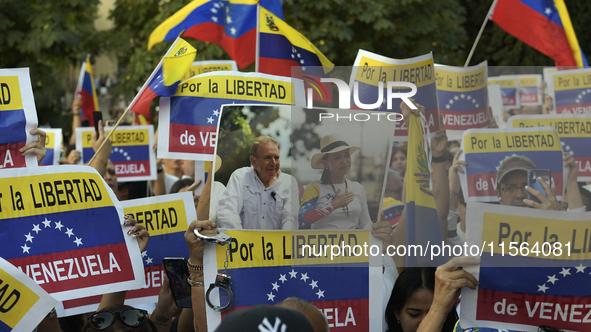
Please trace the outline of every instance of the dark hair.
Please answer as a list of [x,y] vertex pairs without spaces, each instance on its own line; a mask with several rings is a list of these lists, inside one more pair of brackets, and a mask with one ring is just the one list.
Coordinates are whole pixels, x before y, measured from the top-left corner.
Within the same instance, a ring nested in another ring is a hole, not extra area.
[[183,187],[191,186],[194,182],[194,180],[190,178],[183,178],[185,179],[180,179],[178,180],[171,186],[170,193],[178,193],[180,189],[185,188]]
[[[415,292],[421,289],[427,289],[434,292],[435,280],[435,274],[436,268],[432,267],[409,267],[400,274],[395,284],[385,311],[385,318],[388,325],[387,332],[404,332],[396,317],[395,313],[400,313],[406,302]],[[457,321],[457,315],[454,309],[448,315],[443,327],[442,331],[452,331]]]
[[[136,328],[125,325],[121,320],[119,316],[114,318],[115,319],[112,325],[101,331],[108,332],[115,332],[113,331],[122,332],[157,332],[157,329],[151,321],[150,319],[147,319],[147,322],[140,326]],[[127,309],[134,309],[134,307],[119,304],[107,307],[97,312],[108,311],[119,311]],[[81,331],[84,332],[91,332],[96,331],[88,324],[89,320],[87,319]]]
[[[328,168],[324,168],[324,169],[321,176],[321,183],[324,184],[329,184],[331,183],[330,176],[330,172]],[[323,156],[322,160],[328,160],[328,153]]]

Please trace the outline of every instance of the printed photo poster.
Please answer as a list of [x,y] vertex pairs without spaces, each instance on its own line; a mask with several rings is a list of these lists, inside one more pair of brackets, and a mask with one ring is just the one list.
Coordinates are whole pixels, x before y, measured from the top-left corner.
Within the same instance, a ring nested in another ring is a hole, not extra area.
[[[163,257],[183,257],[188,259],[189,253],[184,236],[190,222],[197,219],[192,195],[188,192],[179,193],[139,199],[129,200],[121,202],[123,206],[125,215],[132,215],[139,223],[143,225],[150,234],[148,245],[141,255],[143,263],[145,278],[145,284],[140,288],[127,291],[125,304],[133,306],[140,305],[146,305],[156,303],[158,299],[158,295],[163,283],[165,272],[163,262]],[[60,317],[73,315],[97,310],[102,296],[94,296],[66,301],[63,301],[62,306],[58,312]]]
[[46,147],[46,155],[42,161],[41,161],[40,165],[57,165],[60,158],[61,149],[62,145],[62,129],[43,128],[42,130],[46,132],[45,149]]
[[[296,296],[316,306],[325,314],[331,331],[382,331],[382,274],[381,255],[381,243],[366,231],[305,231],[301,232],[229,230],[225,233],[233,237],[229,247],[227,270],[223,267],[226,257],[226,246],[206,244],[204,260],[204,279],[206,288],[215,281],[216,273],[225,273],[231,277],[231,289],[235,300],[228,310],[219,313],[207,306],[208,330],[212,331],[217,327],[224,316],[231,312],[255,305],[274,305],[291,296]],[[346,256],[337,255],[337,247],[334,247],[334,255],[330,252],[318,252],[320,244],[336,244],[341,242],[352,247],[351,253]],[[210,301],[216,305],[226,305],[229,299],[226,292],[213,290],[210,295]],[[367,256],[363,251],[364,245],[367,249]],[[376,257],[369,254],[372,249]]]
[[141,287],[145,280],[137,240],[125,234],[129,227],[122,227],[123,209],[112,191],[108,189],[102,178],[93,168],[85,166],[48,166],[33,168],[0,171],[0,188],[2,196],[0,203],[0,242],[3,246],[2,257],[18,268],[59,301]]
[[238,71],[237,63],[233,60],[207,60],[205,61],[195,61],[193,62],[182,80],[186,80],[194,76],[210,72],[219,71]]
[[520,108],[520,100],[518,90],[519,86],[518,83],[518,79],[516,75],[500,75],[502,76],[490,77],[488,79],[488,84],[499,84],[501,87],[501,91],[503,103],[503,107],[506,109],[513,109]]
[[27,144],[37,141],[38,137],[29,134],[30,130],[36,128],[38,124],[37,115],[29,72],[29,68],[20,68],[16,69],[0,69],[0,131],[2,134],[0,137],[0,168],[33,167],[39,166],[35,155],[31,153],[23,156],[19,150]]
[[501,89],[499,84],[490,84],[487,86],[488,94],[488,101],[492,111],[493,117],[497,124],[499,128],[505,128],[507,125],[503,117],[503,111],[502,96]]
[[216,132],[222,105],[250,103],[269,105],[305,105],[305,97],[303,81],[291,78],[257,73],[227,72],[221,71],[202,74],[181,82],[176,94],[170,97],[160,99],[158,147],[158,157],[162,158],[213,161],[215,147],[217,139]]
[[465,130],[472,128],[485,128],[489,126],[490,122],[488,107],[487,74],[487,62],[485,61],[475,66],[463,67],[436,65],[435,70],[437,86],[437,91],[439,103],[439,112],[443,117],[443,123],[449,139],[456,140],[461,139]]
[[541,73],[534,75],[517,75],[518,79],[518,84],[520,92],[520,104],[523,106],[538,106],[543,104],[542,77]]
[[584,69],[564,70],[548,73],[548,78],[547,82],[548,88],[548,93],[552,98],[554,102],[554,109],[557,114],[591,114],[591,68]]
[[557,200],[561,201],[568,174],[568,169],[564,167],[561,142],[555,127],[523,128],[508,128],[502,129],[471,129],[466,131],[461,144],[463,152],[459,159],[466,161],[465,173],[459,173],[463,193],[466,201],[498,202],[498,198],[495,192],[497,184],[496,179],[498,168],[504,159],[514,156],[524,156],[532,160],[538,169],[549,169],[551,173],[551,179],[556,189]]
[[588,231],[591,227],[591,213],[570,213],[472,202],[467,205],[467,245],[473,249],[482,248],[480,265],[464,268],[480,281],[476,291],[463,287],[460,320],[462,328],[479,327],[525,331],[535,331],[539,325],[548,325],[564,331],[589,331],[591,305],[591,257]]
[[591,181],[591,145],[591,115],[576,115],[555,114],[551,115],[520,115],[509,117],[509,127],[516,128],[541,127],[551,126],[556,128],[563,151],[573,156],[578,167],[578,181]]
[[[428,128],[424,128],[425,133],[430,132],[431,137],[434,137],[436,132],[439,128],[439,112],[437,96],[436,76],[434,70],[433,57],[431,53],[407,59],[393,59],[363,50],[359,50],[353,66],[349,84],[351,95],[351,109],[361,109],[358,105],[363,104],[370,108],[365,111],[376,113],[376,111],[401,113],[400,106],[401,98],[390,98],[392,92],[399,93],[408,93],[415,102],[425,107],[425,115],[427,120]],[[396,122],[395,133],[396,141],[407,141],[409,136],[404,121]],[[394,84],[389,88],[389,82],[407,82],[412,83],[417,87],[414,96],[408,87],[402,88]],[[383,89],[379,89],[381,82]]]
[[2,258],[0,256],[0,283],[3,287],[0,290],[0,331],[4,332],[13,331],[17,332],[22,331],[33,331],[37,326],[55,306],[57,301],[54,299],[36,283],[17,268]]
[[[152,147],[154,146],[154,127],[151,125],[142,125],[140,126],[119,126],[111,136],[112,146],[112,151],[109,159],[113,162],[116,170],[118,182],[143,181],[157,179],[156,164],[156,156]],[[80,163],[88,163],[94,155],[94,151],[92,145],[92,135],[95,129],[91,127],[80,127],[76,129],[76,150],[81,152],[81,159]],[[109,133],[113,127],[105,127],[105,134]]]

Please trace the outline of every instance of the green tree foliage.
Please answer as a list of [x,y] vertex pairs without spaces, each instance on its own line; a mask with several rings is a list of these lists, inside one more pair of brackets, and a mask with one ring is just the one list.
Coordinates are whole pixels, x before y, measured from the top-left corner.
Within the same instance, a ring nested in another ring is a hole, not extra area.
[[60,84],[58,79],[69,66],[80,63],[86,54],[98,52],[100,44],[100,36],[95,30],[93,24],[99,0],[54,0],[50,1],[36,0],[0,0],[0,64],[0,68],[12,68],[29,67],[37,111],[40,125],[49,122],[52,126],[59,127],[61,118],[57,116],[62,110],[60,99],[64,94],[64,87]]

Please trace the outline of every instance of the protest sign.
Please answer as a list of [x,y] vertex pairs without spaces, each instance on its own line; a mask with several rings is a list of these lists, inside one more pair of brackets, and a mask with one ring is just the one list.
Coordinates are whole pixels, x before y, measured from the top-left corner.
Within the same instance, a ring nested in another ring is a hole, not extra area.
[[552,98],[554,102],[554,109],[557,114],[591,114],[591,69],[587,68],[585,69],[563,70],[548,73],[547,83],[548,87],[548,93]]
[[0,131],[2,134],[0,137],[0,168],[29,167],[38,165],[36,157],[33,153],[23,156],[19,150],[27,144],[37,141],[38,137],[29,134],[30,130],[36,127],[38,123],[32,88],[28,68],[19,68],[17,69],[0,69]]
[[443,123],[449,139],[461,139],[465,130],[472,128],[486,128],[490,123],[488,108],[487,77],[487,62],[485,61],[475,66],[467,67],[460,67],[437,65],[435,70],[437,86],[437,92],[439,103],[439,112],[443,117]]
[[[258,304],[273,305],[291,296],[296,296],[318,307],[326,315],[331,331],[382,331],[382,270],[381,257],[370,256],[370,251],[377,255],[381,255],[381,244],[366,231],[338,231],[326,232],[320,231],[295,233],[280,231],[226,231],[233,238],[226,253],[226,246],[206,244],[204,260],[204,278],[206,286],[214,282],[216,272],[225,273],[231,277],[231,287],[234,297],[233,306],[220,314],[207,306],[208,331],[213,331],[219,324],[221,318],[230,312]],[[212,292],[210,299],[213,304],[225,305],[229,301],[225,292]],[[343,244],[343,254],[337,252]],[[227,269],[223,266],[227,256]]]
[[466,201],[498,202],[498,198],[495,191],[497,186],[496,179],[498,167],[504,159],[515,155],[524,156],[532,160],[538,169],[547,169],[551,171],[552,183],[556,188],[557,199],[561,201],[564,190],[564,186],[569,170],[564,168],[562,150],[559,137],[554,127],[543,127],[541,128],[517,128],[495,129],[471,129],[466,131],[462,140],[462,148],[463,152],[459,159],[467,162],[466,173],[459,173],[463,193]]
[[0,173],[0,241],[3,245],[2,257],[24,272],[57,300],[63,300],[139,287],[143,286],[143,276],[137,240],[124,234],[128,227],[122,228],[123,210],[113,193],[94,169],[86,166],[49,166],[26,169],[6,170]]
[[503,110],[501,89],[499,84],[490,84],[487,86],[488,94],[488,101],[492,111],[493,117],[499,128],[506,128],[507,124],[503,117]]
[[4,332],[13,331],[32,331],[39,324],[57,303],[52,297],[31,279],[16,267],[0,257],[0,285],[3,285],[0,289],[0,331]]
[[46,155],[42,161],[41,161],[40,165],[57,165],[60,158],[61,149],[62,143],[62,129],[43,128],[42,130],[46,132],[45,149],[46,147]]
[[[388,90],[395,92],[409,92],[409,88],[401,88],[394,83],[393,88],[388,88],[388,82],[410,82],[416,86],[416,94],[412,97],[415,102],[425,107],[425,116],[427,120],[428,129],[433,137],[439,128],[439,118],[436,81],[433,58],[431,53],[407,59],[393,59],[360,49],[354,62],[349,85],[351,93],[351,109],[360,109],[359,103],[370,105],[377,103],[376,107],[367,111],[396,112],[401,114],[400,99],[388,100]],[[403,121],[396,122],[395,135],[397,141],[406,141],[408,134],[406,126]],[[382,81],[384,91],[380,91],[379,85]],[[359,88],[354,89],[356,82]]]
[[488,79],[488,84],[498,84],[501,86],[501,90],[503,103],[503,107],[511,109],[514,108],[520,108],[520,100],[518,92],[518,83],[517,76],[505,75],[500,75],[502,76],[490,77]]
[[194,76],[210,72],[219,71],[238,71],[237,63],[233,60],[208,60],[206,61],[194,61],[191,65],[182,81],[186,80]]
[[[183,236],[191,221],[197,220],[192,194],[188,192],[124,201],[122,203],[125,215],[131,215],[151,234],[147,247],[140,255],[143,261],[145,276],[145,285],[141,288],[127,291],[125,304],[135,306],[135,305],[156,303],[158,299],[158,294],[161,288],[165,272],[162,261],[164,257],[184,257],[188,259],[189,252]],[[82,298],[63,302],[63,310],[59,311],[60,315],[67,316],[96,310],[100,301],[100,296]]]
[[[145,125],[141,126],[119,126],[110,138],[112,142],[112,151],[109,159],[113,162],[116,170],[118,182],[154,180],[157,178],[155,155],[153,148],[154,142],[154,129],[152,125]],[[95,128],[84,127],[76,128],[76,150],[80,151],[81,155],[81,163],[87,163],[93,157],[94,153],[92,145],[92,135]],[[111,131],[113,127],[105,127],[105,136]]]
[[304,106],[305,100],[303,81],[284,77],[255,73],[227,72],[220,71],[199,75],[181,83],[175,95],[160,99],[158,149],[158,158],[164,158],[198,160],[213,161],[216,142],[216,132],[222,104],[251,103],[271,105],[295,105]]
[[463,328],[480,327],[529,331],[534,331],[539,325],[548,325],[566,331],[587,331],[591,322],[591,277],[588,270],[591,265],[591,251],[589,233],[591,226],[591,213],[572,213],[487,204],[472,202],[467,205],[466,241],[472,255],[481,255],[480,266],[463,267],[475,276],[479,283],[476,289],[463,288],[460,320]]
[[591,115],[555,115],[518,115],[509,118],[509,127],[516,128],[539,127],[552,126],[556,128],[563,151],[570,154],[574,158],[578,168],[578,181],[591,181],[591,149],[588,148],[591,146]]
[[541,88],[542,86],[542,74],[537,74],[535,75],[517,75],[518,79],[518,83],[520,94],[520,104],[523,106],[537,106],[542,105],[544,101],[542,96],[543,92]]

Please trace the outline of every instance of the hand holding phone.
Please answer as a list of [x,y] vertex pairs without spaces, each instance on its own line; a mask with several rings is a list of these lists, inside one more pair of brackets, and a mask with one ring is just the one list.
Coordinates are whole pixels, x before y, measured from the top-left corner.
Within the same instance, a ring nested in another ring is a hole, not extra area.
[[170,288],[174,299],[177,306],[181,308],[192,308],[191,291],[191,287],[188,282],[189,274],[187,266],[187,262],[185,258],[171,257],[166,257],[163,259],[163,263],[167,276],[168,276]]
[[[551,171],[548,169],[531,169],[527,171],[527,184],[528,186],[541,192],[545,196],[547,197],[547,194],[541,183],[538,180],[539,177],[549,185],[551,185]],[[528,192],[528,199],[541,204],[541,201],[535,196]]]

